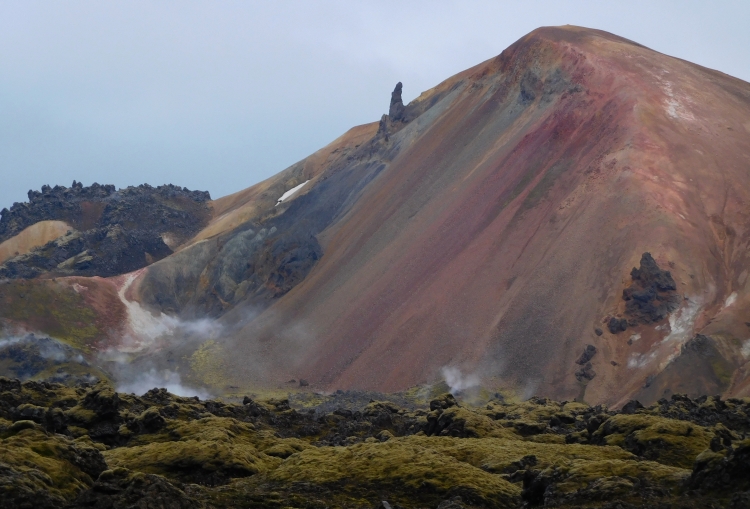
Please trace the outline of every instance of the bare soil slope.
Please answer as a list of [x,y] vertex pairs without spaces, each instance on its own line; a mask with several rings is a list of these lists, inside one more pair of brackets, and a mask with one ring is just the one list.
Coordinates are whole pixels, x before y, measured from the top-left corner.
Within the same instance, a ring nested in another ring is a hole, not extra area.
[[[711,389],[745,394],[749,329],[747,244],[750,208],[750,84],[659,53],[608,33],[575,27],[537,29],[496,57],[447,81],[408,106],[404,121],[383,118],[376,152],[385,165],[354,203],[318,234],[324,255],[304,280],[251,321],[221,351],[227,380],[305,378],[322,387],[394,390],[439,377],[443,367],[452,366],[532,393],[616,404],[635,394],[653,400],[680,388],[699,393]],[[632,285],[631,272],[648,251],[662,270],[670,270],[679,297],[678,308],[658,322],[633,324],[624,332],[610,333],[605,324],[612,315],[627,318],[623,290]],[[699,331],[708,336],[717,360],[698,373],[695,362],[678,363],[688,341]],[[576,362],[589,343],[597,349],[586,377]],[[228,321],[249,311],[241,306],[230,312]]]

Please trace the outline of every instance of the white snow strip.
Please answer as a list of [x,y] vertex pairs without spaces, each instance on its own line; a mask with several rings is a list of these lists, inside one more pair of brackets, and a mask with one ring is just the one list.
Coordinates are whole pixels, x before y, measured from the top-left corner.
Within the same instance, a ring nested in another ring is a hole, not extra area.
[[278,200],[276,206],[293,196],[295,194],[304,186],[310,181],[308,180],[285,192]]
[[724,309],[725,309],[731,306],[736,302],[737,298],[737,292],[732,292],[727,298],[725,301],[724,305]]

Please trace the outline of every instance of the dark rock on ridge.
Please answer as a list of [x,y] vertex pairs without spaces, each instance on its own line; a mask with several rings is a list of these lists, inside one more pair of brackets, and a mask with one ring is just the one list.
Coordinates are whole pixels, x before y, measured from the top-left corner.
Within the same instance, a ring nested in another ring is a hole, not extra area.
[[[169,223],[178,229],[198,230],[200,225],[195,225],[196,213],[205,208],[211,197],[206,191],[192,191],[172,185],[153,187],[147,184],[118,190],[112,185],[102,185],[95,183],[87,187],[75,181],[70,188],[63,186],[42,186],[41,192],[32,190],[28,192],[29,202],[13,204],[12,208],[0,210],[0,243],[17,234],[27,227],[44,220],[57,220],[66,221],[77,229],[87,230],[93,227],[120,224],[131,229],[134,224],[144,228],[148,225],[155,229],[157,224]],[[181,210],[188,205],[188,211]],[[168,229],[162,226],[162,232]]]
[[650,253],[646,252],[642,256],[639,268],[633,268],[631,272],[632,284],[623,291],[623,298],[626,302],[626,314],[637,322],[646,324],[660,321],[679,306],[680,299],[676,292],[676,285],[669,271],[661,270]]
[[140,229],[126,230],[118,225],[92,229],[84,232],[72,232],[27,253],[7,260],[4,265],[0,265],[0,278],[22,278],[29,279],[48,274],[55,276],[70,275],[107,277],[134,271],[169,255],[173,252],[164,242],[158,231]]
[[402,83],[398,82],[393,91],[391,97],[389,111],[388,115],[392,121],[400,121],[404,119],[405,107],[402,100]]
[[11,209],[3,209],[0,219],[0,242],[17,234],[27,227],[44,220],[60,220],[72,225],[76,230],[28,253],[9,259],[0,268],[0,277],[13,278],[34,278],[44,274],[61,275],[110,276],[133,271],[171,254],[172,250],[164,241],[165,235],[175,244],[182,243],[196,234],[208,221],[210,214],[207,203],[210,199],[208,192],[192,191],[172,185],[153,187],[146,185],[116,190],[114,186],[94,184],[87,188],[74,181],[72,188],[43,186],[41,192],[29,191],[29,203],[15,203]]

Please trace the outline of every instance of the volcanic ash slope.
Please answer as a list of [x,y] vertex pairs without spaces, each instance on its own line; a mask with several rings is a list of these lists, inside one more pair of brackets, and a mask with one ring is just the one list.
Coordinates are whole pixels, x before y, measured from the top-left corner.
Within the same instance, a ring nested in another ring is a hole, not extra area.
[[213,220],[187,247],[147,268],[134,286],[138,301],[161,312],[218,316],[230,335],[224,340],[201,345],[193,375],[219,389],[304,378],[315,388],[354,388],[393,391],[438,378],[446,367],[529,394],[616,404],[635,396],[651,402],[673,392],[749,395],[750,319],[747,246],[750,207],[750,84],[655,51],[605,32],[568,26],[537,29],[492,59],[450,78],[404,107],[399,84],[392,97],[390,112],[380,122],[354,128],[329,146],[265,182],[212,203]]

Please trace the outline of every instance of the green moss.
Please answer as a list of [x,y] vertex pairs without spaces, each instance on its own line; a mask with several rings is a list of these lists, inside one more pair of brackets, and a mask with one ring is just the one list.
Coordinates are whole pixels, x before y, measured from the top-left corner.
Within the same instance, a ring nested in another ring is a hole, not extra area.
[[255,445],[263,442],[264,437],[257,434],[252,426],[229,418],[221,418],[212,416],[184,423],[173,425],[166,433],[140,436],[141,444],[150,439],[155,439],[151,443],[109,450],[104,454],[110,466],[122,467],[143,472],[163,475],[185,480],[198,481],[209,478],[211,482],[219,482],[231,477],[240,477],[253,475],[276,467],[282,461],[278,458],[264,453]]
[[[2,498],[10,507],[21,501],[27,503],[34,502],[41,505],[52,503],[62,506],[66,501],[70,501],[80,492],[93,484],[93,479],[70,460],[78,453],[87,449],[86,444],[76,443],[60,435],[51,435],[44,432],[39,426],[32,423],[27,425],[16,423],[14,433],[6,438],[0,440],[0,462],[8,467],[0,472],[0,483],[3,487]],[[22,423],[31,421],[18,421]]]
[[72,423],[80,425],[84,427],[91,425],[92,423],[96,421],[97,417],[96,413],[79,405],[78,405],[66,411],[65,410],[65,415],[70,419]]
[[[637,479],[645,481],[650,485],[669,489],[679,487],[689,475],[690,471],[649,461],[603,459],[596,461],[588,461],[574,460],[569,463],[557,466],[554,470],[554,474],[562,479],[556,485],[558,490],[563,493],[568,493],[583,489],[602,479],[608,479],[610,483],[614,481],[622,488],[622,479]],[[605,490],[608,488],[606,484],[600,487]],[[543,475],[551,472],[542,472]]]
[[612,417],[605,421],[593,435],[594,440],[602,441],[606,444],[620,446],[638,455],[665,464],[689,469],[698,455],[709,446],[713,433],[705,428],[690,422],[664,418],[656,416],[640,414],[627,415],[621,414]]
[[191,356],[189,360],[194,376],[204,384],[210,387],[223,387],[227,385],[226,367],[223,358],[223,349],[221,345],[213,340],[208,340],[202,344]]
[[500,423],[486,416],[463,407],[459,407],[455,406],[442,411],[439,418],[441,422],[451,422],[453,426],[457,426],[464,429],[467,433],[467,435],[479,438],[491,437],[498,438],[518,438],[518,436],[512,428],[506,428]]
[[399,440],[409,440],[476,467],[489,472],[500,473],[512,470],[515,462],[526,456],[533,455],[536,459],[535,468],[540,469],[567,464],[572,461],[598,461],[607,459],[634,460],[634,455],[617,447],[594,447],[576,444],[559,444],[530,442],[526,440],[486,438],[477,440],[446,437],[420,437],[414,436]]
[[431,442],[410,437],[390,440],[382,443],[362,443],[347,447],[311,448],[291,456],[268,476],[270,480],[280,482],[305,482],[324,485],[337,484],[342,485],[381,487],[400,493],[411,493],[416,499],[420,492],[433,493],[443,496],[453,493],[460,493],[466,501],[492,507],[514,507],[518,505],[520,490],[517,486],[471,465],[448,456],[429,446],[436,440],[451,440],[446,438],[433,438]]
[[70,287],[47,280],[33,280],[31,281],[13,281],[3,284],[3,303],[0,307],[0,318],[28,325],[39,331],[64,342],[77,349],[89,354],[93,342],[104,334],[98,329],[96,313],[88,307],[82,296]]
[[262,450],[264,454],[284,459],[296,453],[310,448],[311,445],[299,439],[285,439],[287,440],[280,441]]

